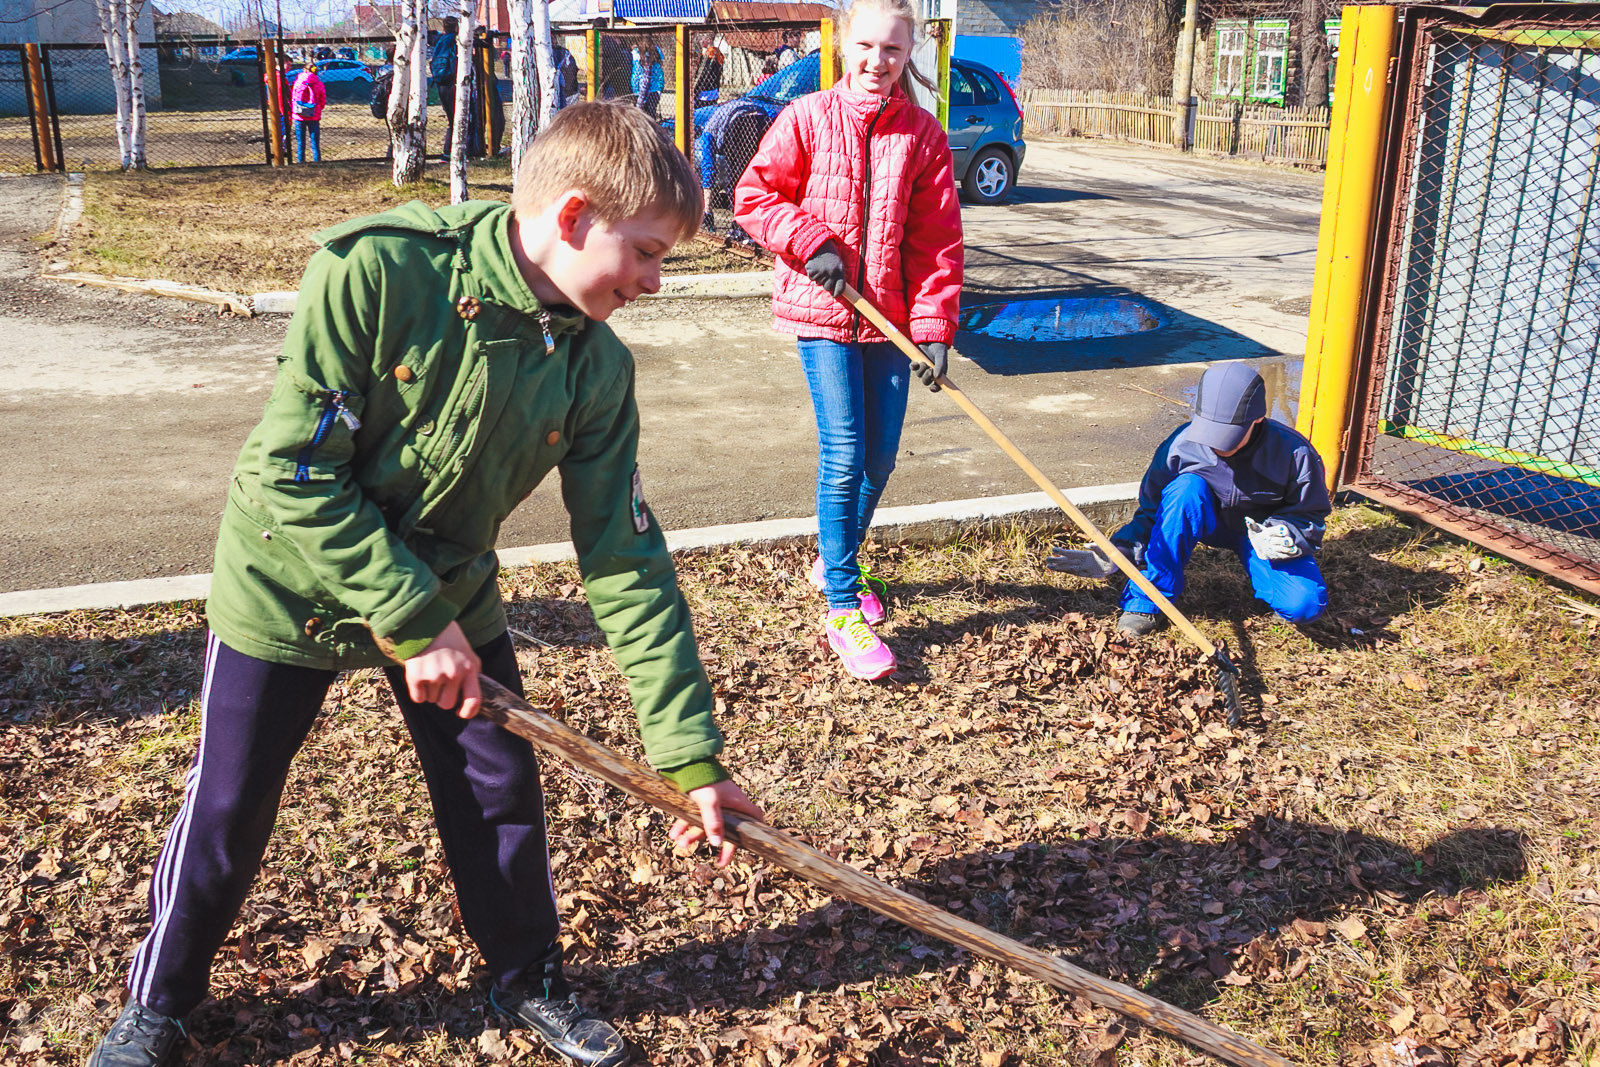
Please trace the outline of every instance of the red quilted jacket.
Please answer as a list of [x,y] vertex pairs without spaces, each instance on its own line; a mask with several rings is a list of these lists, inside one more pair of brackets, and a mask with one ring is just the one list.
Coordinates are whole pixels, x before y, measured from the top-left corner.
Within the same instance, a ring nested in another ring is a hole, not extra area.
[[736,187],[733,217],[753,238],[777,256],[773,296],[774,328],[794,335],[838,341],[880,341],[884,337],[849,307],[809,280],[803,265],[829,237],[839,246],[851,284],[871,300],[890,321],[918,342],[953,340],[963,277],[962,229],[947,138],[936,118],[898,89],[888,100],[839,86],[799,98],[778,115]]

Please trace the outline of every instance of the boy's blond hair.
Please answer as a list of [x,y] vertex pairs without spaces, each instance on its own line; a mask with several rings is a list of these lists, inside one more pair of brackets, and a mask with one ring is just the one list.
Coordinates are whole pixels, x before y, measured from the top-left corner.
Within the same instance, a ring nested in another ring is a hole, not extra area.
[[511,204],[519,218],[539,214],[564,191],[576,188],[585,193],[597,218],[609,224],[648,212],[659,212],[679,223],[678,240],[685,240],[698,231],[703,212],[701,188],[686,157],[664,135],[663,131],[640,109],[630,104],[593,101],[572,104],[559,111],[550,126],[539,134],[521,160]]

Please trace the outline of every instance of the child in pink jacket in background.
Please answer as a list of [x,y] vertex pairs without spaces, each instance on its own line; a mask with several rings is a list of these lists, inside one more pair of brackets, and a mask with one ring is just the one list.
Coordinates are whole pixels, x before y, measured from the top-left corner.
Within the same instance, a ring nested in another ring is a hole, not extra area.
[[313,162],[320,162],[320,120],[326,100],[325,86],[317,72],[318,68],[314,62],[307,62],[295,83],[291,93],[291,108],[293,112],[296,140],[297,162],[305,162],[308,134],[310,143]]
[[[829,90],[801,97],[779,114],[735,189],[734,220],[777,257],[773,303],[776,330],[794,334],[813,402],[819,439],[817,494],[820,554],[812,569],[812,583],[826,593],[825,634],[848,673],[873,680],[895,671],[895,656],[872,629],[885,618],[884,604],[868,584],[858,559],[858,547],[895,464],[908,398],[910,369],[935,391],[955,331],[963,273],[962,229],[947,138],[937,119],[914,102],[902,81],[906,72],[932,87],[910,63],[916,17],[906,0],[856,0],[844,16],[841,37],[842,81]],[[847,283],[880,309],[935,365],[911,367],[907,358],[839,297]]]

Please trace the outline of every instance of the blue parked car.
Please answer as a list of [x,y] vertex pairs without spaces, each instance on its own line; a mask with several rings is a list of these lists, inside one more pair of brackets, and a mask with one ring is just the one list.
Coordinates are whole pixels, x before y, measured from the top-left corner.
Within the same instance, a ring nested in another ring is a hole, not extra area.
[[234,48],[222,55],[218,61],[222,63],[234,63],[243,62],[254,63],[258,61],[257,47],[252,45]]
[[[1008,85],[993,69],[972,60],[952,59],[948,135],[954,163],[954,174],[969,201],[980,204],[995,204],[1004,198],[1014,186],[1027,148],[1022,136],[1022,112]],[[793,100],[820,89],[820,53],[813,52],[762,81],[739,99],[756,103],[765,114],[767,126]],[[731,105],[731,101],[696,108],[693,116],[697,136],[718,108]],[[670,134],[674,120],[668,119],[663,124]],[[732,168],[742,173],[742,164]]]

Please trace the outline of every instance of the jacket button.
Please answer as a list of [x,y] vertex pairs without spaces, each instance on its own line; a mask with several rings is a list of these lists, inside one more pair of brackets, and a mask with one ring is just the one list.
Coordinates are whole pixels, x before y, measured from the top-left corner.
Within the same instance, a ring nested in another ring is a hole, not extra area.
[[307,620],[304,627],[304,631],[307,636],[312,636],[321,627],[322,621],[319,617],[313,616]]
[[405,365],[399,365],[394,372],[394,378],[398,381],[404,383],[409,383],[414,379],[415,375],[411,368]]
[[432,434],[435,428],[435,422],[430,419],[420,424],[417,431],[420,436],[428,436]]
[[477,298],[470,296],[461,296],[456,303],[456,309],[459,316],[468,321],[474,321],[478,316],[481,309],[481,303]]
[[559,431],[552,430],[545,436],[545,443],[549,446],[554,446],[560,441],[560,435]]

